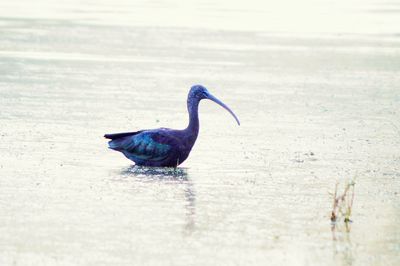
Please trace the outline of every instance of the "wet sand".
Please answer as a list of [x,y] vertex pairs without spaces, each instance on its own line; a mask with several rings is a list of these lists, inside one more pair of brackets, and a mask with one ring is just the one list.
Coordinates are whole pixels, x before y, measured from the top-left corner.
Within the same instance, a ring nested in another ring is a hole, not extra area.
[[[37,6],[32,3],[0,3],[0,265],[398,265],[400,249],[400,49],[398,5],[394,3],[379,4],[371,1],[359,8],[341,3],[334,7],[317,2],[318,17],[304,6],[298,23],[279,6],[271,18],[268,6],[257,7],[257,1],[247,9],[224,2],[180,5],[177,1],[132,4],[121,0],[111,4],[86,1],[60,5],[41,0]],[[183,128],[187,125],[186,98],[189,86],[201,83],[231,107],[241,120],[240,128],[228,113],[214,103],[205,101],[200,106],[200,135],[190,157],[177,172],[139,169],[118,153],[107,149],[103,134],[159,127]],[[334,185],[355,177],[356,181],[351,233],[346,233],[342,227],[332,234],[329,221]]]

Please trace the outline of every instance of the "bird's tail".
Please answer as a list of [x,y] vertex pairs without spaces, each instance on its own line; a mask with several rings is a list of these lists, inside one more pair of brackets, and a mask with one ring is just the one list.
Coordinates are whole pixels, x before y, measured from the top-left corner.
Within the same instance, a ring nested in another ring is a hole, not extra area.
[[105,138],[112,139],[108,143],[109,148],[118,151],[123,151],[123,150],[131,148],[131,146],[135,143],[131,141],[129,137],[133,136],[143,131],[138,131],[136,132],[128,132],[122,133],[108,134],[104,135]]
[[116,139],[125,137],[135,135],[143,131],[137,131],[135,132],[127,132],[121,133],[105,134],[104,136],[105,138],[113,140]]
[[115,150],[118,150],[116,151],[120,150],[121,146],[121,139],[114,139],[116,140],[112,140],[108,142],[108,148]]

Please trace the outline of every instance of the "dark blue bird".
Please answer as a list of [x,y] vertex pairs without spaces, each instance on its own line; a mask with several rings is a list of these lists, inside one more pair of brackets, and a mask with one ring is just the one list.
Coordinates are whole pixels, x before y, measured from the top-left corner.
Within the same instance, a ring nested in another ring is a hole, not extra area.
[[203,99],[208,99],[213,101],[221,106],[231,113],[240,126],[239,120],[229,107],[208,92],[206,88],[200,85],[194,85],[190,90],[188,95],[187,104],[189,115],[189,125],[184,130],[178,130],[166,128],[161,128],[149,130],[144,130],[133,132],[110,134],[106,134],[104,137],[111,140],[109,143],[109,148],[121,152],[129,159],[135,162],[136,165],[144,166],[165,167],[176,167],[186,160],[197,138],[199,131],[199,121],[198,110],[199,102]]

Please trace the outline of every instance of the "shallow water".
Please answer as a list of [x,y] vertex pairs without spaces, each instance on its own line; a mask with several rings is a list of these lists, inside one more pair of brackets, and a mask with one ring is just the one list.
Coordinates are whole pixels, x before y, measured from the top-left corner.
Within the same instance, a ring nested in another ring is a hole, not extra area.
[[[74,1],[63,3],[42,0],[38,1],[0,1],[0,265],[264,265],[398,265],[400,258],[400,153],[400,28],[399,3],[372,1],[306,1],[303,6],[285,1],[280,5],[262,1],[246,1],[247,5],[234,2],[156,1]],[[211,102],[202,101],[200,109],[201,131],[197,142],[188,160],[178,169],[150,169],[135,167],[120,154],[107,149],[102,134],[158,127],[184,128],[187,122],[186,97],[189,86],[200,82],[233,109],[243,123],[239,128],[228,112]],[[330,225],[331,197],[336,181],[343,182],[355,177],[356,183],[351,232],[347,234],[342,225],[333,235]]]

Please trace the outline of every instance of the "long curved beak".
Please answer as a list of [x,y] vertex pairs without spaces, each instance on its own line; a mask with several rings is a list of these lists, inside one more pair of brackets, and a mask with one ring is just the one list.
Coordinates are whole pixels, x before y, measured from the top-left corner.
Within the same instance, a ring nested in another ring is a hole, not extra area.
[[240,124],[240,122],[238,118],[237,117],[230,108],[221,101],[209,93],[207,95],[207,99],[214,101],[216,103],[221,106],[229,112],[235,119],[239,126]]

